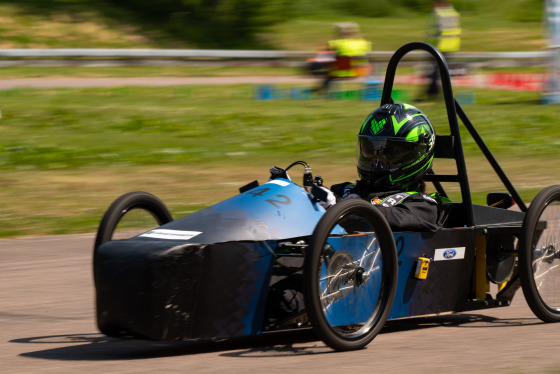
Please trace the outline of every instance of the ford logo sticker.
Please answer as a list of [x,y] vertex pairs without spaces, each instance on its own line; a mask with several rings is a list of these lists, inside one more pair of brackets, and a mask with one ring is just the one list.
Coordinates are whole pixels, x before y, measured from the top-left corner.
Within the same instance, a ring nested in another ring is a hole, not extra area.
[[447,259],[451,259],[455,257],[457,255],[457,251],[454,249],[448,249],[443,253],[443,257]]
[[452,260],[452,261],[464,259],[466,251],[466,247],[455,247],[451,248],[439,248],[435,249],[434,254],[433,261],[443,261]]

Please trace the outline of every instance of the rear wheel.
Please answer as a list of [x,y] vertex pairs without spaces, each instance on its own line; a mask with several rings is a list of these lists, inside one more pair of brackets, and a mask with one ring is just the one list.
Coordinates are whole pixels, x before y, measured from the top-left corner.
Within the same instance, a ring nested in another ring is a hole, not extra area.
[[555,185],[542,190],[531,203],[526,215],[519,244],[519,268],[522,288],[528,304],[535,315],[545,322],[560,322],[560,185]]
[[172,221],[172,215],[162,201],[153,195],[145,192],[131,192],[121,196],[112,203],[104,215],[99,226],[94,247],[95,248],[106,242],[113,240],[126,239],[156,227]]
[[316,333],[327,345],[336,350],[351,350],[363,348],[373,340],[383,327],[390,311],[395,294],[397,279],[397,256],[392,232],[385,218],[369,203],[363,200],[351,199],[340,203],[330,208],[320,220],[312,235],[304,266],[304,292],[306,309],[310,320]]

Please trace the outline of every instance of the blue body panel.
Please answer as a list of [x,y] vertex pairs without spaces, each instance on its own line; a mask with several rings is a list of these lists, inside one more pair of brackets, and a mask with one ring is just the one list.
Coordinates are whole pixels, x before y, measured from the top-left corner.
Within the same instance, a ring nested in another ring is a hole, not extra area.
[[[393,319],[454,311],[458,311],[466,300],[473,271],[475,248],[475,237],[473,229],[462,228],[458,229],[442,229],[436,232],[398,232],[394,233],[399,262],[398,271],[398,281],[395,299],[388,319]],[[451,247],[464,248],[464,258],[440,260],[435,255],[436,251]],[[419,256],[431,259],[427,278],[423,280],[414,277]]]
[[[284,179],[276,179],[212,206],[162,226],[158,229],[187,230],[201,233],[184,242],[208,244],[238,241],[260,241],[264,244],[291,238],[308,236],[312,234],[318,222],[325,212],[304,189],[292,182]],[[398,232],[394,234],[399,260],[397,289],[396,296],[389,318],[394,319],[455,310],[461,302],[465,300],[474,256],[474,246],[472,229],[444,229],[435,233],[407,232]],[[414,278],[418,257],[433,258],[435,249],[453,246],[468,247],[466,258],[448,262],[432,262],[428,277],[425,281]],[[344,246],[348,246],[349,250],[362,239],[347,237],[344,241]],[[273,263],[269,260],[258,262],[264,268],[258,271],[266,275]],[[260,320],[262,311],[250,312],[255,320],[246,326],[253,326],[254,322]],[[330,234],[344,234],[343,230],[339,227]],[[275,245],[257,246],[272,251]],[[338,306],[335,302],[332,309],[343,310],[345,306]],[[448,281],[455,285],[455,289],[450,289]],[[259,282],[255,287],[267,287]],[[250,304],[254,307],[261,304],[256,302]],[[359,321],[363,317],[358,314],[356,317]],[[343,319],[348,320],[347,314]]]
[[[473,229],[443,229],[437,232],[394,232],[394,236],[398,257],[398,276],[396,294],[388,319],[394,319],[455,311],[459,310],[467,299],[473,268],[475,249]],[[365,322],[379,300],[383,270],[382,255],[377,251],[375,235],[330,236],[328,241],[336,255],[346,263],[355,262],[365,269],[369,277],[361,286],[355,288],[353,282],[346,283],[343,270],[337,269],[338,282],[349,286],[346,292],[330,293],[327,280],[336,274],[329,273],[324,263],[322,267],[320,287],[321,297],[325,297],[327,306],[325,313],[330,325],[346,325]],[[427,279],[417,279],[415,276],[419,256],[431,259]],[[445,258],[436,255],[437,252],[443,253],[447,250],[462,254],[460,256]],[[338,283],[334,288],[338,289]]]
[[326,210],[313,201],[311,196],[301,187],[290,181],[283,179],[276,179],[262,185],[207,208],[164,225],[157,229],[176,230],[180,231],[187,230],[199,233],[191,238],[186,239],[185,242],[207,244],[234,241],[243,241],[278,240],[311,235],[315,227]]
[[[130,239],[110,241],[96,248],[94,266],[97,301],[98,326],[106,335],[119,336],[122,331],[133,336],[157,340],[226,337],[260,334],[267,323],[267,305],[279,242],[311,236],[325,211],[304,189],[288,180],[276,179],[207,208],[169,223]],[[433,233],[394,232],[399,259],[397,291],[389,319],[399,318],[458,310],[466,300],[474,261],[474,229],[460,229],[443,229]],[[342,260],[347,256],[369,265],[365,267],[370,276],[363,287],[348,288],[351,297],[330,297],[328,318],[333,325],[364,322],[375,308],[381,287],[382,261],[375,259],[375,250],[365,252],[363,240],[370,242],[373,235],[339,236],[346,233],[337,225],[329,238]],[[434,258],[426,280],[413,278],[418,257]],[[463,247],[464,257],[445,261],[435,260],[435,253],[450,247]],[[304,257],[302,253],[294,255],[302,263]]]

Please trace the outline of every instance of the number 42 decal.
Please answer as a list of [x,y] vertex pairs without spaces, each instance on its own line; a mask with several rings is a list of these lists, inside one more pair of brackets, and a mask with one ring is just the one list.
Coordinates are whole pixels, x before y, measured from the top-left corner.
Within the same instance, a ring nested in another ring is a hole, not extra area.
[[[265,201],[271,204],[277,208],[277,209],[281,209],[281,205],[287,205],[291,204],[291,200],[287,196],[283,195],[276,195],[275,197],[279,199],[266,199]],[[266,192],[270,190],[270,188],[261,188],[252,190],[246,192],[247,194],[253,196],[251,197],[256,197],[263,196]]]

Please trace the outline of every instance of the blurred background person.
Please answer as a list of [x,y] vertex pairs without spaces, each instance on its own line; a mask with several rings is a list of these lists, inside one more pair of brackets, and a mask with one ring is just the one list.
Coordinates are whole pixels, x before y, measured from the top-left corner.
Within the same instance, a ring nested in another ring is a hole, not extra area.
[[325,77],[322,83],[315,91],[324,92],[328,92],[333,81],[337,79],[352,78],[369,75],[370,69],[367,55],[371,50],[371,43],[363,38],[360,34],[360,29],[358,24],[354,22],[342,22],[334,25],[336,38],[328,42],[327,50],[332,52],[332,57],[328,64],[328,68],[325,74]]
[[[433,10],[430,15],[430,21],[428,31],[428,42],[441,51],[447,59],[449,52],[456,52],[460,50],[461,35],[460,20],[460,15],[453,7],[449,1],[445,0],[435,0],[433,3]],[[439,86],[439,70],[435,62],[432,69],[429,73],[429,82],[427,90],[428,97],[433,97],[438,94]]]

